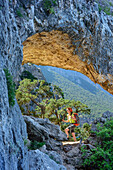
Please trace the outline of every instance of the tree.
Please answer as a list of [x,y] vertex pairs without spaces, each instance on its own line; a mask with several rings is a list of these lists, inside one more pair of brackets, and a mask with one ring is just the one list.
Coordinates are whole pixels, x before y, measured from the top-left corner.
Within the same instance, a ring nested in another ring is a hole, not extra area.
[[[21,109],[23,105],[27,107],[28,114],[30,114],[29,105],[31,101],[36,104],[36,106],[40,107],[41,111],[42,118],[43,116],[44,118],[45,110],[45,105],[50,97],[53,96],[53,92],[50,90],[51,88],[50,84],[47,83],[43,80],[33,80],[31,83],[31,80],[27,79],[25,79],[21,81],[19,87],[16,91],[16,95],[17,101]],[[39,102],[42,101],[43,101],[43,103]],[[47,100],[44,100],[45,99]]]
[[58,99],[63,98],[64,100],[64,94],[62,90],[62,89],[55,85],[51,86],[53,87],[54,99]]
[[91,111],[86,104],[84,104],[79,101],[72,100],[70,106],[71,106],[75,109],[76,113],[79,113],[90,114]]
[[46,109],[47,117],[51,120],[57,124],[61,124],[60,123],[62,119],[62,115],[63,117],[66,113],[66,111],[67,105],[68,105],[70,101],[62,98],[58,99],[55,99],[51,98],[48,102],[47,106],[46,104]]

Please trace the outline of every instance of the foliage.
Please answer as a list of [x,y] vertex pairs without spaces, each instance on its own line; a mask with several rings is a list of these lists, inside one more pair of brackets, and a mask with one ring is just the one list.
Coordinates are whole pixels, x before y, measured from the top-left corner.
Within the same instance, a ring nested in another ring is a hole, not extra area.
[[111,2],[108,3],[110,4],[108,5],[113,6],[113,3]]
[[[63,126],[62,121],[63,118],[64,120],[66,116],[67,119],[67,113],[66,109],[67,107],[71,107],[78,113],[82,113],[86,114],[86,113],[90,114],[90,109],[88,109],[88,106],[78,101],[64,99],[64,94],[61,89],[57,86],[55,85],[51,85],[51,84],[46,82],[43,80],[34,80],[32,81],[28,79],[25,79],[20,82],[20,85],[16,91],[16,95],[17,101],[23,114],[26,114],[25,112],[25,108],[26,106],[27,113],[27,115],[32,115],[38,117],[45,118],[45,117],[50,119],[50,120],[56,124]],[[35,105],[36,109],[35,109],[38,113],[37,115],[36,112],[32,112],[30,109],[30,105],[32,101]],[[62,126],[61,128],[63,128]]]
[[23,71],[20,77],[22,80],[26,78],[31,80],[32,81],[38,79],[32,75],[29,71],[25,70],[26,71]]
[[68,100],[66,100],[62,98],[58,99],[59,100],[51,98],[48,102],[48,105],[46,107],[46,114],[47,112],[46,117],[47,117],[53,122],[57,123],[55,124],[60,124],[62,120],[66,113],[66,109],[70,101]]
[[83,102],[72,100],[71,105],[75,110],[76,113],[79,113],[90,114],[90,110],[87,105],[82,103]]
[[104,12],[108,15],[110,15],[110,8],[108,7],[107,6],[104,10]]
[[[58,98],[60,102],[59,98],[63,97],[63,93],[61,89],[57,86],[53,85],[52,87],[51,84],[46,82],[43,80],[35,80],[31,81],[30,79],[25,79],[20,82],[20,85],[16,91],[16,97],[19,105],[22,111],[23,112],[24,112],[24,108],[22,107],[23,105],[26,106],[27,111],[30,115],[30,109],[29,109],[31,101],[32,102],[37,106],[35,110],[42,113],[38,115],[44,118],[45,114],[45,112],[48,108],[46,109],[47,104],[49,104],[49,107],[54,97],[54,103]],[[59,107],[62,104],[60,103]],[[35,112],[34,115],[35,117]]]
[[61,88],[59,88],[59,86],[54,85],[52,86],[54,95],[54,99],[63,98],[64,100],[64,94]]
[[97,147],[91,150],[88,157],[86,158],[85,156],[87,152],[87,150],[83,148],[82,149],[83,154],[84,164],[83,164],[86,169],[89,167],[92,169],[97,169],[112,170],[113,164],[113,117],[112,119],[107,121],[102,127],[98,126],[98,132],[95,132],[97,136],[98,142]]
[[20,10],[18,9],[16,12],[16,13],[19,17],[23,17],[23,16]]
[[24,139],[24,145],[27,145],[28,141],[27,139]]
[[91,127],[92,126],[87,123],[84,123],[83,126],[83,128],[87,130],[88,131],[90,131]]
[[28,146],[29,150],[34,150],[38,149],[44,145],[45,145],[45,142],[43,142],[31,141],[29,148]]
[[44,0],[44,7],[47,14],[49,11],[49,15],[51,13],[55,14],[54,8],[53,8],[56,4],[56,0]]
[[[27,111],[30,115],[29,105],[31,101],[36,105],[40,107],[41,109],[41,114],[44,115],[45,113],[45,107],[47,100],[47,98],[51,97],[54,94],[51,91],[51,86],[43,80],[33,80],[33,81],[32,83],[30,79],[25,79],[21,81],[19,87],[16,91],[16,95],[17,101],[21,109],[22,109],[22,105],[26,106],[27,110]],[[39,96],[42,101],[43,102],[39,102]]]
[[102,10],[102,8],[99,4],[99,12],[103,11]]
[[4,70],[6,77],[8,90],[8,94],[9,104],[10,106],[14,106],[15,102],[15,83],[13,82],[13,78],[9,72],[8,69],[4,69]]
[[61,98],[59,99],[53,99],[53,98],[49,100],[47,105],[46,108],[47,117],[53,122],[57,124],[61,125],[61,129],[64,129],[64,125],[61,123],[63,118],[64,119],[66,118],[67,120],[67,113],[66,108],[70,107],[74,108],[72,109],[75,110],[75,113],[77,110],[77,113],[83,113],[87,114],[86,113],[90,114],[89,109],[88,110],[87,105],[85,105],[78,101],[70,100]]
[[36,97],[34,93],[32,93],[35,88],[37,87],[38,81],[36,80],[35,79],[32,83],[31,80],[27,79],[25,79],[21,81],[20,82],[19,88],[16,90],[16,97],[19,105],[22,105],[30,102],[31,99],[35,99]]
[[80,134],[83,140],[85,140],[90,136],[91,130],[91,125],[87,124],[89,123],[84,123],[82,127],[81,129],[80,127]]
[[[91,83],[88,82],[79,75],[79,78],[78,75],[76,72],[69,70],[68,71],[63,69],[54,68],[54,72],[52,67],[42,66],[38,66],[42,71],[47,81],[56,85],[60,87],[64,93],[64,98],[70,100],[81,101],[79,102],[84,103],[89,107],[87,108],[91,109],[90,118],[93,120],[97,117],[101,116],[102,113],[109,110],[110,111],[112,112],[113,110],[113,97],[107,94],[100,89],[95,86]],[[89,117],[89,115],[81,115],[85,118]],[[80,82],[80,84],[78,84],[78,79]],[[77,74],[77,77],[76,75]]]
[[100,0],[97,1],[99,8],[99,12],[103,11],[102,10],[108,15],[112,15],[113,17],[113,13],[111,9],[110,11],[111,6],[113,6],[113,3],[106,0],[101,0],[101,4],[100,5],[98,1]]

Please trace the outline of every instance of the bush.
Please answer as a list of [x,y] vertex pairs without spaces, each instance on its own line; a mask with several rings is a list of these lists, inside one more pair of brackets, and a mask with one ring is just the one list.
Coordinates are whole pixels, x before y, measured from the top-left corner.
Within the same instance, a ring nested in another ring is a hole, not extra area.
[[98,132],[95,132],[97,136],[97,140],[98,144],[97,143],[97,148],[91,150],[88,157],[86,158],[85,156],[88,151],[86,149],[82,148],[84,162],[83,166],[87,169],[89,166],[91,170],[92,169],[95,169],[112,170],[113,164],[113,117],[112,119],[106,122],[103,126],[103,127],[98,126]]
[[56,0],[44,0],[44,7],[47,14],[49,11],[49,15],[51,13],[55,14],[53,6],[57,5],[56,4]]
[[34,150],[38,149],[44,145],[45,145],[45,142],[43,142],[31,141],[29,148],[28,146],[29,150]]
[[32,80],[30,81],[37,80],[37,78],[32,75],[29,71],[25,70],[26,71],[23,71],[20,77],[22,80],[26,78]]
[[15,82],[14,84],[13,79],[11,75],[8,70],[9,69],[4,69],[4,71],[6,76],[8,91],[8,96],[9,104],[10,106],[14,106],[15,102]]
[[20,11],[21,10],[17,10],[16,13],[19,17],[23,17],[23,16]]

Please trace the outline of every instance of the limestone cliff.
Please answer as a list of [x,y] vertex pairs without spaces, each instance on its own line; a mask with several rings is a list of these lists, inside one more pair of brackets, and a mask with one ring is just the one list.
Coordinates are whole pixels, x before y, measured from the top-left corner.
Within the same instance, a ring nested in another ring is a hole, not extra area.
[[42,72],[41,73],[41,69],[32,64],[31,64],[27,63],[29,64],[24,64],[21,68],[20,77],[21,75],[24,71],[28,71],[29,72],[36,78],[40,80],[45,80],[46,82],[46,80]]
[[[19,108],[16,101],[15,107],[9,107],[7,85],[5,75],[3,69],[8,68],[9,72],[13,75],[14,81],[18,81],[20,69],[23,58],[23,50],[22,41],[26,49],[26,54],[23,63],[30,62],[30,58],[32,58],[32,63],[46,65],[46,64],[59,67],[76,70],[86,75],[94,81],[102,85],[108,91],[113,94],[113,16],[108,16],[103,11],[99,12],[97,3],[83,0],[58,0],[53,12],[51,13],[44,9],[44,5],[42,0],[0,0],[0,170],[15,170],[20,169],[27,170],[29,169],[28,152],[24,145],[24,141],[27,137],[26,127]],[[25,42],[26,39],[35,33],[39,33],[33,37],[37,36],[36,46],[37,50],[34,48],[34,54],[27,59],[29,55],[27,51],[31,50],[31,45],[35,42],[29,39]],[[47,52],[41,54],[41,50],[45,49],[47,47]],[[55,53],[54,49],[57,50],[57,56]],[[47,32],[40,33],[44,31]],[[38,51],[39,47],[40,51]]]

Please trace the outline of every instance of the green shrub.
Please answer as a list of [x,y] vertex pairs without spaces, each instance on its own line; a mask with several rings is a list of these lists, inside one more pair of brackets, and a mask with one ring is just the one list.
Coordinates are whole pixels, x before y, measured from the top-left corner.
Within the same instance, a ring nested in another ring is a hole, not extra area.
[[45,145],[45,142],[43,142],[31,141],[31,143],[29,147],[27,147],[31,150],[35,150],[38,149],[44,145]]
[[26,78],[31,80],[32,81],[36,79],[37,81],[37,78],[32,75],[29,71],[25,70],[26,71],[23,71],[20,77],[22,80]]
[[23,17],[23,16],[20,11],[21,10],[17,10],[16,13],[19,17]]
[[44,5],[45,11],[51,13],[55,14],[53,6],[57,5],[56,4],[56,0],[44,0]]
[[6,77],[8,90],[8,94],[9,104],[10,106],[14,106],[15,102],[15,82],[14,84],[13,79],[11,75],[8,70],[9,69],[4,69],[4,70]]
[[97,144],[96,148],[91,150],[88,157],[87,158],[85,157],[88,151],[86,149],[82,148],[81,150],[83,153],[82,158],[83,156],[84,162],[83,166],[87,169],[89,166],[91,170],[92,169],[95,169],[112,170],[113,164],[113,117],[112,119],[106,122],[103,126],[103,127],[98,126],[98,128],[97,126],[98,132],[95,132],[97,136],[97,140],[98,144]]
[[98,8],[99,6],[99,12],[101,12],[102,8],[99,4]]
[[25,146],[28,142],[28,140],[26,139],[24,139],[24,144]]
[[104,12],[108,15],[110,15],[110,8],[108,7],[107,6],[104,10]]
[[90,131],[91,129],[91,125],[87,124],[89,123],[85,123],[84,122],[83,127],[86,131]]
[[110,4],[108,5],[113,6],[113,3],[111,2],[108,3]]

